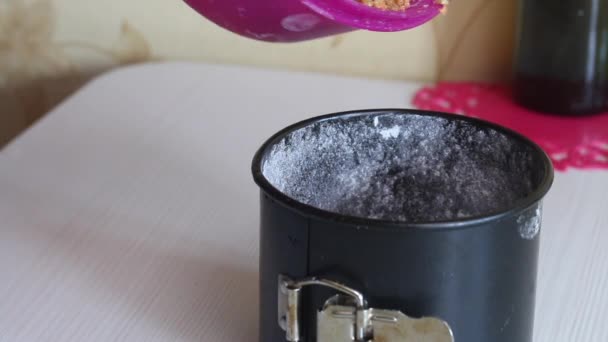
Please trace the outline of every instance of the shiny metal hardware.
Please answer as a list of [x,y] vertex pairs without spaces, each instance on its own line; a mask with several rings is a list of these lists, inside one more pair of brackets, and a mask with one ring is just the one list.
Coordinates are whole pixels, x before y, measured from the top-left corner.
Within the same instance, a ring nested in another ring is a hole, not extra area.
[[314,278],[308,278],[296,281],[284,276],[279,276],[278,311],[279,325],[286,333],[286,341],[295,342],[301,341],[299,312],[302,288],[308,286],[322,286],[331,288],[341,293],[327,300],[317,316],[317,342],[454,342],[453,334],[448,324],[440,319],[429,317],[418,319],[410,318],[399,311],[368,308],[364,297],[361,293],[342,284],[329,280]]

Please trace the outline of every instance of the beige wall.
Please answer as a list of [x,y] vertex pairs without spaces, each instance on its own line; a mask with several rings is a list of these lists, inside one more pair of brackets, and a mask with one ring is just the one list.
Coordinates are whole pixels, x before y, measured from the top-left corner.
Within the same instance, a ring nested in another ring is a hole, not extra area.
[[357,32],[306,43],[280,45],[258,42],[239,37],[216,27],[195,13],[179,0],[0,0],[0,146],[92,76],[116,66],[150,60],[184,60],[238,63],[376,77],[418,80],[453,79],[503,80],[508,77],[511,56],[515,1],[485,0],[454,0],[449,13],[430,24],[407,32],[385,33]]

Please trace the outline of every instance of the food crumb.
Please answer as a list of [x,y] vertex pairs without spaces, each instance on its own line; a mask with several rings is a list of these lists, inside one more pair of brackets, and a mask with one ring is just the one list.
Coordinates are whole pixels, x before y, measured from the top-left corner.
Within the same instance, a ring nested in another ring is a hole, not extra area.
[[360,0],[360,2],[368,6],[384,10],[401,11],[406,10],[410,5],[410,0]]
[[448,11],[448,7],[447,7],[449,3],[449,0],[436,0],[437,3],[443,6],[441,10],[440,9],[440,13],[446,15]]
[[[411,6],[411,0],[357,0],[365,5],[379,9],[383,10],[398,11],[404,11]],[[442,6],[441,13],[443,14],[447,13],[447,6],[450,0],[435,0],[436,3]]]

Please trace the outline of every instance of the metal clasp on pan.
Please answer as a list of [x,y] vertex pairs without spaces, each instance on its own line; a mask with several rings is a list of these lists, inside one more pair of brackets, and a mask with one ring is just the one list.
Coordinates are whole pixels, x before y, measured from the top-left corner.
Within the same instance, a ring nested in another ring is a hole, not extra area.
[[410,341],[423,342],[454,342],[453,334],[448,324],[440,319],[429,317],[418,319],[410,318],[399,311],[368,308],[364,296],[359,292],[342,284],[329,280],[314,278],[307,278],[296,281],[282,275],[279,278],[278,309],[279,325],[286,333],[286,341],[295,342],[301,341],[300,324],[300,300],[302,288],[308,286],[322,286],[331,288],[341,293],[328,299],[317,315],[317,342],[406,342]]

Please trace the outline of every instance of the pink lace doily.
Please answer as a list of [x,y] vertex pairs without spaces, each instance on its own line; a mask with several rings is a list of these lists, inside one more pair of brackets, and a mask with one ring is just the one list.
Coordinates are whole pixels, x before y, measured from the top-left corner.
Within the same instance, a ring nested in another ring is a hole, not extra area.
[[449,112],[484,119],[512,129],[526,136],[540,145],[548,154],[552,160],[556,170],[564,171],[571,167],[576,168],[597,168],[608,169],[608,114],[580,117],[567,117],[547,115],[528,110],[519,106],[512,101],[509,88],[505,86],[479,84],[475,83],[440,83],[434,86],[422,88],[415,96],[413,104],[419,109]]

